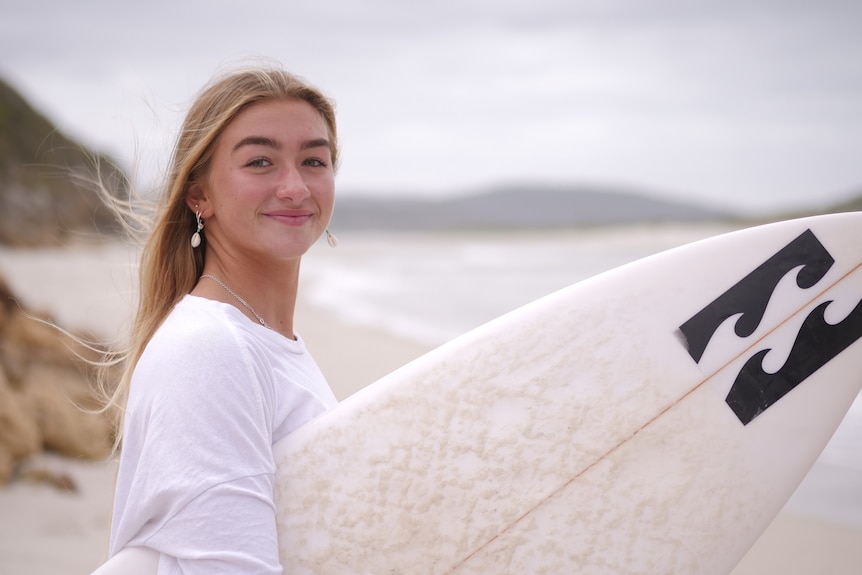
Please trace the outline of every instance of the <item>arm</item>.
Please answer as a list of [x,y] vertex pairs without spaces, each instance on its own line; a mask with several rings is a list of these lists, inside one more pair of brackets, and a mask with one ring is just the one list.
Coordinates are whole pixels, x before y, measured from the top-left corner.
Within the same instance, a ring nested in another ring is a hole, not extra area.
[[130,546],[146,546],[161,553],[163,571],[183,573],[280,573],[272,496],[272,417],[271,394],[263,392],[260,374],[229,322],[173,322],[169,319],[148,347],[136,370],[127,412],[126,431],[117,490],[111,553]]

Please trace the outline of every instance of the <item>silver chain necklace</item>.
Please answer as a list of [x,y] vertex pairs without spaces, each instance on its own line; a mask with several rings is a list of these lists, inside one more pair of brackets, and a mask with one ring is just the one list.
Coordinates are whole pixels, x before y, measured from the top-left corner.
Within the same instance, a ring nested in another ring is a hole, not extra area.
[[215,276],[210,274],[204,274],[199,277],[202,278],[207,278],[213,280],[223,288],[248,310],[258,321],[261,325],[269,329],[272,329],[258,313],[240,296],[221,280]]

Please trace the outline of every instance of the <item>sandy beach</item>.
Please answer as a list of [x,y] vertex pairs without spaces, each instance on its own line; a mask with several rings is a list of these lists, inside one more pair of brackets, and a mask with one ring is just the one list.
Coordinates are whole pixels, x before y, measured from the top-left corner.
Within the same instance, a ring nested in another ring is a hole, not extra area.
[[[70,476],[78,490],[71,494],[49,486],[18,481],[0,489],[0,574],[88,573],[104,559],[109,529],[114,463],[73,461],[46,454],[26,463],[30,467],[47,469]],[[96,248],[21,252],[0,249],[0,269],[25,305],[50,312],[62,325],[89,330],[112,338],[127,325],[133,290],[131,267],[135,258],[123,247],[105,246]],[[429,345],[352,323],[302,301],[298,314],[298,328],[340,399],[429,350]],[[786,511],[780,514],[732,574],[737,575],[772,574],[856,574],[862,571],[862,526]]]

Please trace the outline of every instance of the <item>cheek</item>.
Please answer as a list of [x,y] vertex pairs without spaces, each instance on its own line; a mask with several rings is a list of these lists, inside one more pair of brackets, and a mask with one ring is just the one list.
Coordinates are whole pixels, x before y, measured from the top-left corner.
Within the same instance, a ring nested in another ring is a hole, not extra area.
[[278,189],[278,182],[273,179],[258,177],[251,177],[235,172],[230,172],[225,174],[220,183],[220,194],[225,204],[229,204],[236,209],[254,209],[260,204],[277,193]]
[[322,212],[328,213],[332,212],[335,200],[334,178],[329,178],[328,180],[320,182],[321,185],[317,186],[315,190],[315,198]]

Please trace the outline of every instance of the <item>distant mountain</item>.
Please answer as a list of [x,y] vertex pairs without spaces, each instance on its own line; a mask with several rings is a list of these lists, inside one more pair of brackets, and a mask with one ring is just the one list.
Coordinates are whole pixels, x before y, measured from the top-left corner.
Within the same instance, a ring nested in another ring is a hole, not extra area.
[[856,211],[862,211],[862,194],[851,199],[827,208],[824,213],[834,213]]
[[711,221],[732,218],[731,214],[684,203],[667,201],[632,192],[612,190],[539,186],[504,186],[474,194],[443,199],[425,199],[383,196],[347,196],[338,198],[331,225],[334,229],[396,231],[414,231],[477,229],[555,228],[646,222],[683,221]]
[[861,194],[831,205],[804,208],[780,212],[773,214],[766,218],[760,218],[768,221],[774,221],[807,217],[818,215],[857,211],[862,211],[862,194]]
[[88,177],[94,175],[94,161],[102,167],[104,181],[117,188],[118,193],[127,193],[126,179],[110,158],[87,149],[59,132],[51,122],[33,108],[22,96],[6,83],[0,80],[0,243],[21,246],[56,245],[75,237],[93,232],[109,233],[116,228],[116,221],[92,191],[75,183],[72,174]]

